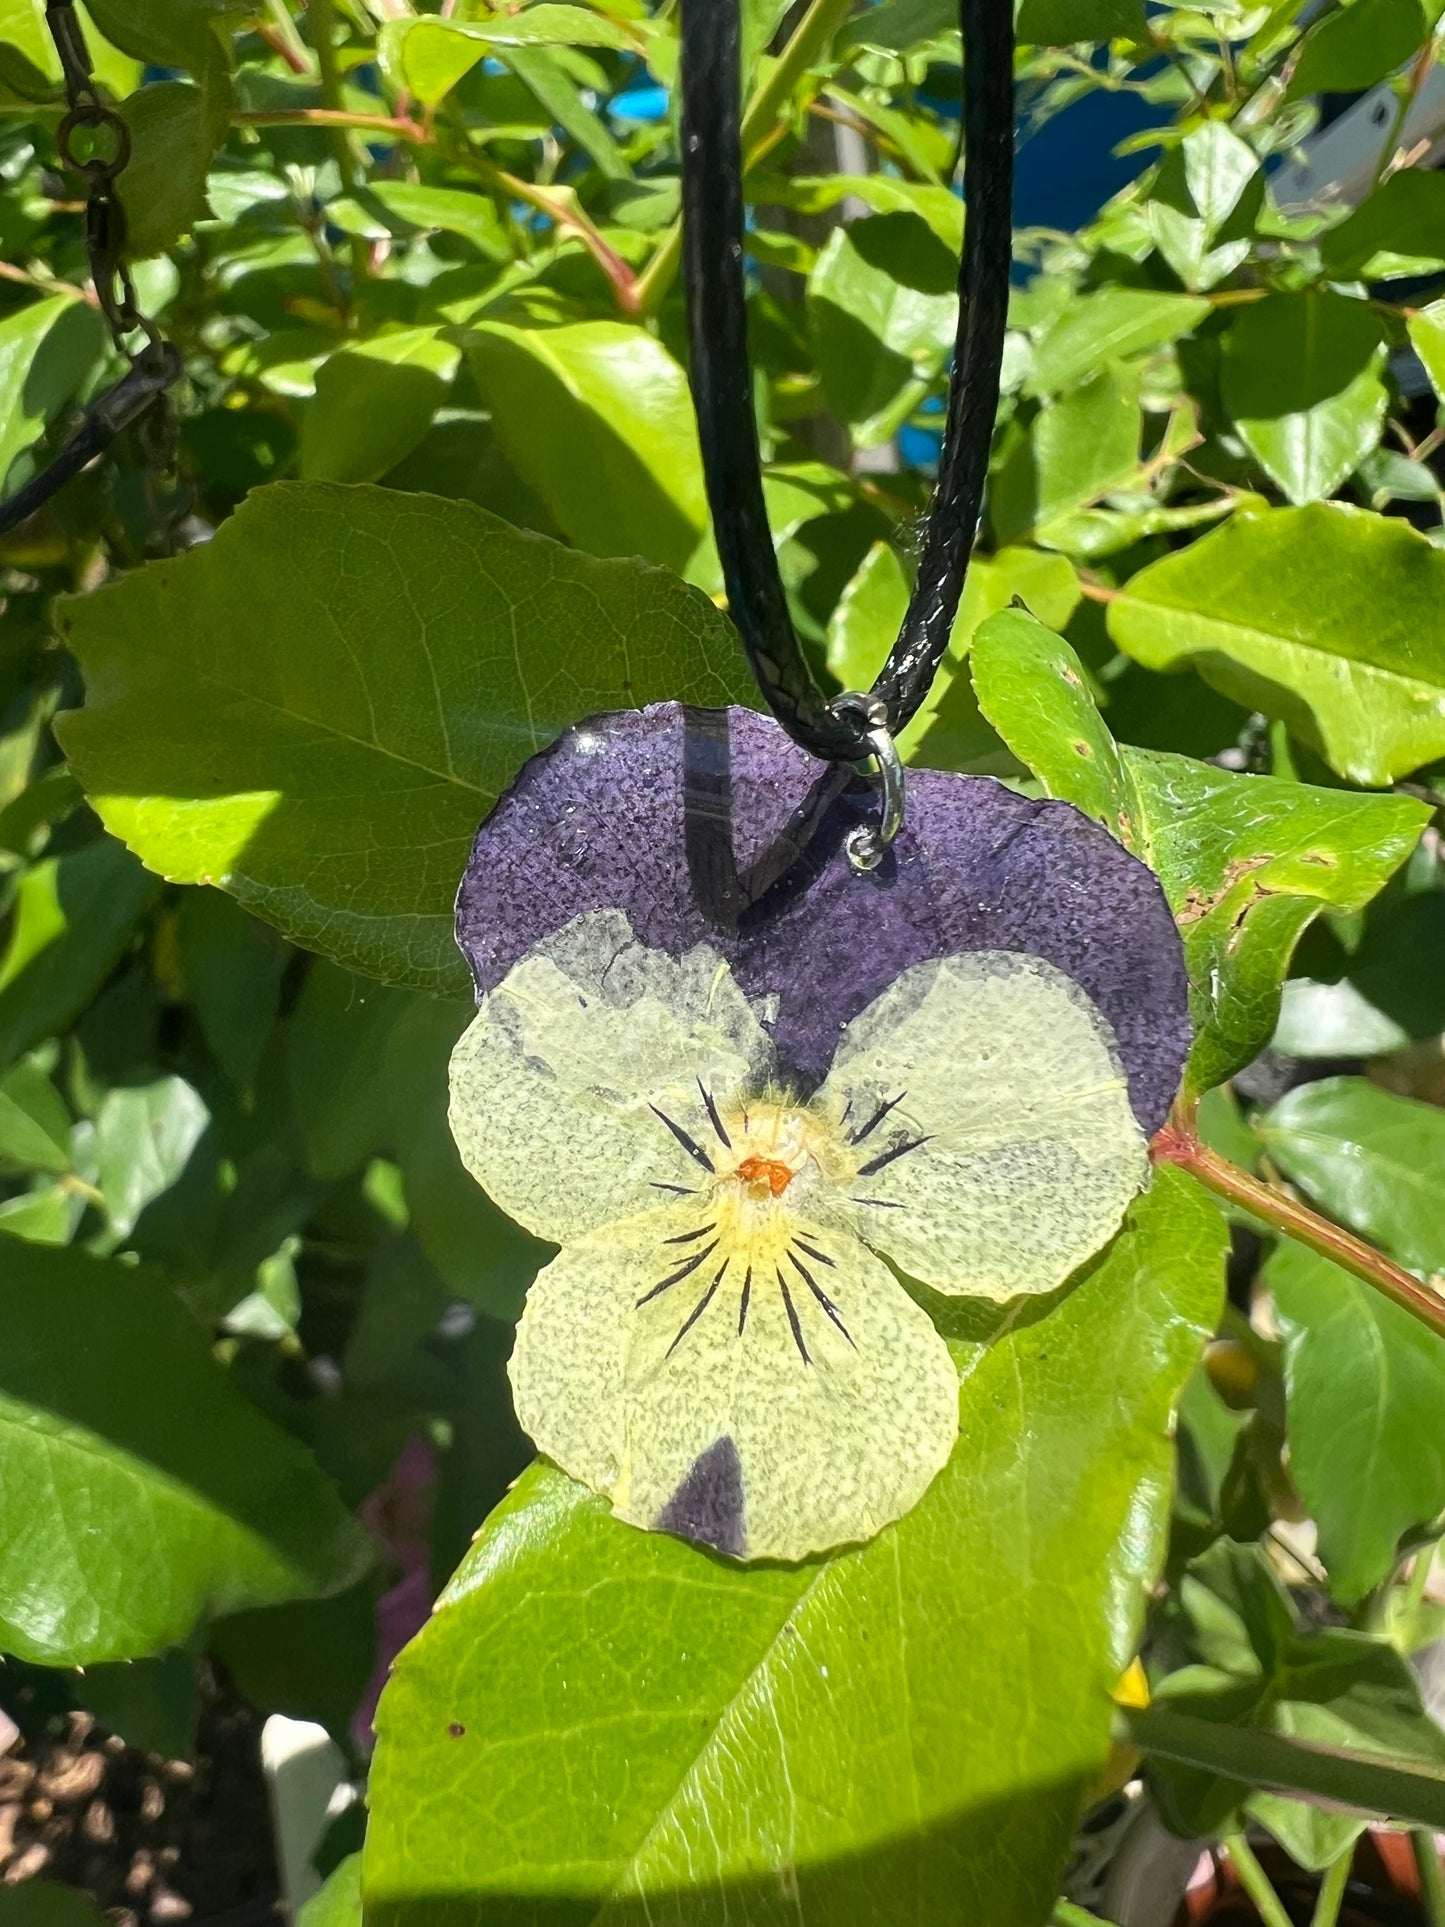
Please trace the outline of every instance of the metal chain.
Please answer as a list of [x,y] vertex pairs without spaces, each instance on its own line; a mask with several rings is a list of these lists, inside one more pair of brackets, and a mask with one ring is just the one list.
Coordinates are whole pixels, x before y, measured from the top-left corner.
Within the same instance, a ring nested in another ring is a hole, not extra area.
[[[124,429],[136,423],[147,465],[157,478],[173,472],[178,448],[178,428],[167,394],[184,370],[180,354],[139,306],[133,278],[125,257],[128,224],[116,182],[131,157],[131,136],[126,120],[103,100],[97,88],[84,34],[72,0],[46,0],[47,23],[61,63],[68,109],[57,131],[57,148],[63,164],[86,183],[84,239],[97,303],[116,348],[130,364],[126,373],[91,404],[58,455],[23,488],[0,505],[0,534],[13,528],[43,505],[62,485],[111,444]],[[77,152],[77,135],[90,133],[85,152]],[[145,337],[137,347],[130,344],[136,333]]]

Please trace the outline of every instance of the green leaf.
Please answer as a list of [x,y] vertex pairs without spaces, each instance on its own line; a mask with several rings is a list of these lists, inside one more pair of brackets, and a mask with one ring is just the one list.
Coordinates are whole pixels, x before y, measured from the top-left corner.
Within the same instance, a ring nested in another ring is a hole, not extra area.
[[450,1290],[497,1318],[515,1319],[524,1293],[548,1251],[496,1208],[463,1168],[447,1122],[447,1067],[451,1050],[475,1010],[471,1004],[445,1002],[359,981],[340,971],[321,968],[312,971],[300,1003],[287,1025],[287,1071],[293,1107],[305,1143],[308,1168],[320,1179],[334,1179],[358,1172],[377,1156],[392,1156],[400,1166],[412,1232]]
[[1445,300],[1438,300],[1407,315],[1407,328],[1410,340],[1420,358],[1438,399],[1445,398]]
[[1072,802],[1107,827],[1155,869],[1181,928],[1190,979],[1195,1040],[1184,1081],[1196,1093],[1220,1082],[1257,1056],[1275,1028],[1281,984],[1300,934],[1322,909],[1361,909],[1409,854],[1426,819],[1423,807],[1406,798],[1367,797],[1265,777],[1241,776],[1181,756],[1115,744],[1091,697],[1084,669],[1069,645],[1020,612],[1008,611],[985,623],[974,639],[971,662],[980,708],[1010,747],[1040,779],[1048,793]]
[[1320,749],[1333,768],[1353,782],[1382,787],[1445,753],[1445,555],[1402,521],[1335,502],[1233,517],[1225,526],[1134,575],[1108,605],[1108,630],[1119,647],[1151,670],[1193,665],[1213,688],[1286,723],[1292,735]]
[[631,169],[603,119],[588,106],[581,90],[563,69],[561,56],[544,47],[503,49],[500,56],[543,106],[562,133],[593,160],[606,178],[621,181],[631,180]]
[[[59,620],[87,675],[88,705],[58,724],[74,768],[106,822],[156,869],[179,881],[216,883],[295,940],[369,974],[465,996],[468,976],[452,941],[452,902],[476,826],[525,759],[570,722],[595,711],[672,697],[707,704],[743,699],[747,684],[729,624],[701,595],[636,562],[602,562],[519,532],[466,503],[326,484],[282,484],[254,492],[209,543],[60,606]],[[0,1040],[6,1036],[6,970],[0,966]]]
[[0,1080],[0,1164],[60,1174],[70,1170],[69,1143],[71,1120],[66,1104],[49,1079],[35,1064],[21,1063]]
[[693,410],[685,373],[664,347],[640,327],[595,320],[541,330],[488,321],[468,334],[471,364],[505,450],[517,471],[536,491],[573,543],[600,556],[637,555],[682,573],[709,524]]
[[1413,167],[1396,171],[1340,224],[1324,234],[1320,242],[1323,261],[1331,277],[1375,279],[1400,273],[1429,272],[1445,263],[1445,176]]
[[467,240],[487,259],[508,262],[513,255],[494,201],[485,193],[382,179],[327,204],[326,219],[344,232],[364,239],[407,238],[422,232],[445,231]]
[[957,320],[956,259],[917,214],[886,212],[836,227],[819,255],[807,289],[808,317],[821,377],[832,411],[850,428],[855,444],[866,447],[888,440],[910,414],[953,346]]
[[160,886],[118,842],[100,838],[81,849],[34,865],[23,877],[16,896],[8,944],[0,956],[0,1067],[8,1064],[40,1041],[63,1032],[99,991],[129,941],[135,925],[157,895]]
[[146,259],[170,248],[210,213],[206,197],[206,178],[213,150],[224,135],[230,95],[224,73],[208,70],[204,86],[168,80],[144,86],[120,106],[131,135],[131,156],[125,169],[126,247],[131,259]]
[[1351,5],[1320,20],[1301,42],[1287,93],[1292,100],[1327,92],[1356,93],[1369,89],[1401,67],[1420,46],[1429,32],[1419,0],[1354,0]]
[[87,1710],[111,1733],[120,1735],[128,1744],[167,1759],[187,1759],[194,1753],[198,1710],[198,1689],[195,1656],[179,1649],[154,1659],[86,1667],[78,1692]]
[[1333,1217],[1385,1249],[1407,1267],[1424,1273],[1445,1272],[1445,1195],[1439,1178],[1445,1169],[1445,1113],[1431,1105],[1395,1095],[1362,1078],[1334,1077],[1311,1083],[1287,1094],[1256,1124],[1272,1159],[1289,1179],[1300,1186]]
[[292,955],[273,930],[246,914],[220,891],[197,888],[186,891],[178,910],[176,934],[182,980],[209,1047],[233,1083],[242,1091],[251,1090],[276,1016],[281,980]]
[[335,1867],[322,1888],[300,1908],[296,1916],[297,1927],[362,1927],[361,1852],[356,1852],[347,1856]]
[[1138,364],[1109,366],[1041,409],[1025,437],[1019,438],[993,478],[990,511],[995,534],[1003,544],[1029,536],[1046,546],[1068,546],[1068,522],[1076,512],[1133,480],[1139,469],[1143,420],[1141,404],[1142,367]]
[[1247,259],[1264,196],[1263,177],[1255,151],[1223,121],[1210,120],[1189,133],[1164,159],[1145,207],[1149,229],[1161,254],[1188,288],[1198,290],[1214,286]]
[[[53,104],[61,89],[62,71],[54,43],[45,21],[45,0],[0,0],[0,85],[11,89],[25,99]],[[140,80],[140,63],[122,54],[97,31],[83,0],[78,11],[95,75],[114,99],[130,93]]]
[[[955,261],[963,241],[963,203],[950,189],[928,182],[918,182],[880,173],[861,175],[794,176],[756,169],[748,174],[749,195],[758,203],[789,208],[807,214],[824,214],[845,200],[859,200],[876,213],[910,213],[921,217]],[[870,25],[882,10],[874,7],[868,17]]]
[[1239,1773],[1255,1786],[1314,1799],[1351,1811],[1439,1829],[1445,1826],[1445,1770],[1433,1770],[1423,1764],[1363,1754],[1330,1745],[1247,1730],[1178,1712],[1158,1703],[1147,1708],[1120,1708],[1114,1717],[1117,1740],[1163,1759],[1217,1773]]
[[195,1090],[179,1076],[164,1076],[145,1085],[114,1088],[107,1093],[96,1116],[94,1146],[98,1178],[112,1230],[122,1239],[128,1237],[146,1206],[167,1191],[179,1179],[210,1120],[206,1106]]
[[[368,1543],[306,1452],[244,1400],[211,1361],[204,1335],[165,1287],[136,1268],[16,1242],[0,1264],[0,1320],[7,1337],[0,1359],[0,1454],[6,1469],[0,1511],[0,1644],[21,1657],[58,1666],[141,1656],[184,1641],[206,1616],[338,1589],[359,1576],[370,1559]],[[136,1548],[144,1548],[144,1583],[137,1583]]]
[[230,23],[249,10],[240,0],[88,0],[90,13],[109,41],[147,66],[178,67],[197,74],[212,70],[220,53],[220,37]]
[[1246,1733],[1274,1735],[1362,1755],[1379,1754],[1432,1769],[1445,1768],[1445,1735],[1424,1713],[1417,1683],[1406,1660],[1385,1641],[1353,1629],[1300,1632],[1291,1607],[1259,1548],[1222,1539],[1187,1568],[1178,1593],[1175,1645],[1197,1661],[1166,1676],[1155,1692],[1157,1709],[1226,1725],[1238,1741],[1237,1755],[1223,1771],[1155,1770],[1150,1775],[1167,1821],[1175,1829],[1197,1834],[1239,1824],[1238,1809],[1268,1828],[1299,1864],[1317,1870],[1330,1863],[1362,1830],[1362,1821],[1336,1812],[1325,1813],[1269,1790],[1251,1792],[1236,1774],[1249,1754]]
[[372,1927],[492,1918],[712,1922],[802,1915],[814,1923],[949,1923],[1033,1927],[1046,1915],[1085,1783],[1105,1758],[1110,1688],[1135,1648],[1143,1600],[1161,1559],[1170,1485],[1169,1414],[1217,1308],[1222,1225],[1212,1206],[1178,1174],[1161,1171],[1121,1239],[1051,1306],[996,1313],[953,1307],[964,1419],[956,1455],[914,1512],[865,1547],[810,1566],[739,1569],[669,1538],[620,1527],[600,1502],[547,1466],[534,1467],[492,1517],[382,1696],[363,1877]]
[[89,1895],[79,1889],[32,1877],[20,1882],[0,1885],[0,1927],[103,1927],[108,1917],[102,1914]]
[[104,338],[103,326],[97,313],[71,295],[56,295],[42,299],[0,320],[0,484],[17,456],[30,448],[83,385],[100,360]]
[[1381,378],[1387,351],[1382,323],[1366,302],[1327,292],[1276,293],[1238,313],[1225,336],[1221,372],[1222,398],[1244,442],[1288,499],[1297,504],[1330,495],[1356,468],[1378,441],[1389,396]]
[[[971,641],[983,621],[1020,599],[1050,627],[1063,628],[1081,599],[1077,575],[1064,556],[1030,548],[1011,547],[971,560],[948,651],[920,708],[898,741],[905,760],[930,767],[1014,776],[1022,768],[981,715],[965,665]],[[886,543],[873,544],[839,601],[829,625],[827,665],[845,689],[869,689],[897,637],[912,587],[897,555]]]
[[303,412],[300,455],[302,475],[305,479],[336,482],[373,482],[405,458],[423,438],[458,366],[461,351],[432,327],[406,328],[365,341],[354,342],[328,357],[317,371],[315,397]]
[[392,75],[425,107],[435,106],[472,68],[490,54],[510,49],[557,46],[610,48],[621,52],[638,53],[646,44],[649,24],[643,21],[622,22],[590,9],[540,1],[522,11],[468,23],[430,18],[392,21],[383,34],[383,56]]
[[1057,46],[1119,38],[1142,42],[1148,39],[1144,0],[1022,0],[1017,21],[1018,36],[1023,43],[1042,46]]
[[1070,388],[1108,362],[1128,358],[1173,341],[1189,333],[1211,310],[1209,302],[1197,297],[1112,285],[1072,298],[1035,343],[1031,367],[1024,385],[1026,393],[1043,397]]
[[1318,1526],[1320,1552],[1330,1575],[1331,1593],[1350,1607],[1391,1574],[1402,1534],[1429,1523],[1445,1510],[1445,1418],[1439,1391],[1445,1369],[1445,1343],[1413,1318],[1338,1266],[1287,1240],[1276,1249],[1266,1272],[1284,1342],[1290,1473]]

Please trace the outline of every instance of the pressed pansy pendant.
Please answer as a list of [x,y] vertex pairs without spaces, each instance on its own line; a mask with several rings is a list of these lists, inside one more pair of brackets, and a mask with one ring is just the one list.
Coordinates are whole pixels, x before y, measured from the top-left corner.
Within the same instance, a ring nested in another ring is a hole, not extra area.
[[1146,1141],[1172,1098],[1188,1040],[1182,960],[1171,916],[1152,874],[1070,806],[1024,799],[987,780],[913,771],[908,824],[876,872],[858,875],[844,846],[873,801],[861,779],[811,760],[771,720],[667,705],[580,725],[531,762],[480,833],[458,902],[458,933],[479,983],[480,1011],[453,1056],[452,1124],[465,1163],[498,1203],[529,1229],[563,1247],[530,1292],[510,1369],[519,1419],[541,1449],[634,1524],[674,1532],[736,1557],[794,1559],[868,1537],[914,1505],[949,1455],[958,1427],[958,1381],[944,1340],[886,1263],[937,1291],[998,1299],[1053,1290],[1109,1239],[1147,1175]]

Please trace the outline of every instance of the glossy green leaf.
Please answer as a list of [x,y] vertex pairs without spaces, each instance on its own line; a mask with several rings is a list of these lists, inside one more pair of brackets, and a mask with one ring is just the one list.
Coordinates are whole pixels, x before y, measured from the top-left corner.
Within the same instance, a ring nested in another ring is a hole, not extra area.
[[1255,151],[1223,121],[1206,120],[1166,155],[1145,206],[1150,232],[1161,254],[1190,291],[1210,288],[1234,271],[1249,256],[1255,224],[1263,202],[1263,177]]
[[[208,544],[60,607],[60,622],[87,675],[88,704],[59,725],[74,768],[109,827],[174,880],[215,882],[293,938],[370,974],[465,996],[468,976],[452,942],[452,901],[476,825],[525,758],[569,723],[594,711],[671,697],[718,704],[747,688],[730,626],[706,600],[665,574],[628,562],[601,562],[518,532],[465,503],[325,484],[283,484],[253,494]],[[5,1036],[5,969],[0,966],[0,1037]]]
[[1439,1393],[1445,1368],[1445,1342],[1360,1280],[1303,1247],[1285,1240],[1274,1253],[1266,1273],[1284,1343],[1290,1472],[1319,1529],[1319,1546],[1334,1596],[1349,1607],[1390,1576],[1403,1533],[1428,1524],[1445,1510],[1445,1409]]
[[1356,93],[1369,89],[1402,66],[1426,39],[1427,26],[1420,0],[1354,0],[1352,5],[1322,17],[1302,41],[1290,80],[1289,96],[1300,99],[1325,92]]
[[1104,824],[1158,873],[1183,935],[1196,1037],[1186,1072],[1186,1087],[1198,1092],[1218,1083],[1258,1055],[1276,1026],[1281,982],[1302,930],[1325,908],[1361,909],[1408,856],[1426,819],[1423,807],[1404,797],[1368,797],[1265,777],[1241,776],[1185,757],[1114,743],[1093,701],[1082,666],[1070,647],[1021,611],[995,616],[975,635],[970,663],[982,712],[1050,794],[1069,800]]
[[1257,1124],[1272,1160],[1291,1181],[1301,1186],[1327,1213],[1393,1254],[1402,1264],[1424,1273],[1445,1272],[1445,1111],[1392,1093],[1358,1077],[1333,1077],[1288,1092]]
[[1410,341],[1419,356],[1438,399],[1445,396],[1445,300],[1439,300],[1413,312],[1406,318]]
[[[749,174],[749,192],[756,201],[809,214],[823,214],[847,200],[860,201],[875,213],[910,213],[918,215],[955,259],[961,247],[963,232],[963,204],[959,197],[946,187],[887,174],[806,176],[777,174],[758,169]],[[882,10],[871,9],[874,18]]]
[[112,1230],[122,1239],[129,1235],[145,1207],[176,1183],[209,1122],[209,1112],[197,1092],[179,1076],[164,1076],[144,1085],[118,1087],[107,1093],[95,1118],[94,1152],[99,1182]]
[[[53,102],[62,80],[62,72],[52,36],[45,23],[45,0],[0,0],[0,83],[27,100]],[[124,54],[97,30],[92,13],[82,2],[77,8],[96,76],[115,99],[126,96],[140,80],[140,62]]]
[[535,46],[499,50],[510,70],[520,78],[550,116],[556,128],[594,161],[603,175],[612,180],[628,181],[632,172],[605,120],[588,105],[582,91],[564,69],[562,51]]
[[1111,285],[1071,299],[1037,340],[1024,390],[1032,395],[1047,396],[1071,387],[1110,361],[1125,359],[1181,338],[1191,332],[1210,311],[1210,303],[1198,297]]
[[661,344],[640,327],[594,320],[544,330],[486,322],[469,335],[471,363],[504,448],[518,473],[535,489],[572,542],[601,556],[637,555],[681,573],[709,524],[691,399],[684,371]]
[[64,1174],[70,1167],[69,1141],[71,1124],[69,1109],[48,1076],[34,1063],[20,1063],[0,1080],[0,1165]]
[[637,52],[646,42],[646,22],[622,22],[590,8],[541,1],[519,12],[468,22],[431,18],[394,20],[384,37],[385,58],[394,77],[425,107],[435,106],[473,67],[494,52],[514,48],[565,46],[609,48],[622,52]]
[[[970,643],[983,621],[1020,599],[1048,626],[1062,629],[1080,602],[1078,576],[1064,556],[1025,547],[1009,547],[971,561],[948,651],[918,712],[899,739],[904,759],[924,766],[1005,775],[1016,774],[1021,767],[981,714],[965,664]],[[827,666],[844,688],[869,689],[897,637],[912,586],[894,549],[880,542],[872,547],[842,595],[828,629]]]
[[836,227],[820,253],[807,288],[808,318],[821,376],[832,411],[849,426],[856,444],[867,447],[890,438],[915,406],[952,347],[957,321],[956,260],[920,217],[910,213],[884,213]]
[[361,238],[408,237],[426,231],[442,231],[463,237],[488,259],[503,261],[511,259],[511,250],[494,201],[484,193],[410,182],[380,180],[327,204],[327,222]]
[[1221,528],[1134,575],[1108,606],[1108,628],[1118,646],[1150,669],[1194,666],[1211,685],[1238,702],[1286,722],[1293,736],[1318,748],[1335,769],[1355,783],[1383,786],[1445,753],[1445,555],[1401,520],[1332,503],[1234,517]]
[[1394,173],[1338,225],[1322,236],[1321,251],[1327,269],[1335,277],[1378,278],[1385,275],[1429,271],[1445,263],[1445,176],[1409,166]]
[[1357,467],[1379,438],[1389,397],[1381,376],[1387,352],[1382,322],[1367,303],[1328,292],[1275,293],[1239,312],[1225,336],[1221,396],[1246,445],[1291,503],[1302,503],[1330,495]]
[[118,842],[102,838],[80,849],[32,866],[19,885],[8,943],[0,956],[0,1068],[37,1043],[62,1032],[99,991],[129,941],[136,923],[159,892],[159,885]]
[[495,1919],[568,1922],[856,1921],[1038,1927],[1074,1824],[1080,1790],[1106,1753],[1109,1689],[1134,1648],[1145,1591],[1161,1558],[1169,1482],[1168,1416],[1217,1307],[1222,1221],[1188,1181],[1162,1170],[1122,1238],[1059,1300],[1021,1315],[954,1308],[964,1416],[956,1455],[916,1510],[865,1547],[810,1566],[738,1569],[672,1539],[619,1526],[600,1502],[546,1466],[533,1468],[489,1521],[421,1636],[402,1657],[381,1704],[363,1882],[372,1927]]
[[56,419],[99,362],[104,340],[103,324],[90,306],[66,294],[46,297],[0,319],[0,484],[17,456],[32,447],[45,428]]
[[[211,1360],[205,1336],[165,1286],[133,1267],[18,1243],[7,1246],[0,1270],[0,1315],[6,1335],[0,1368],[0,1641],[20,1657],[65,1666],[144,1655],[182,1641],[207,1616],[339,1588],[357,1577],[370,1560],[368,1542],[304,1451],[242,1398]],[[144,1583],[137,1583],[136,1547],[145,1547]]]
[[410,454],[425,434],[460,361],[460,350],[433,328],[406,328],[346,346],[323,362],[317,372],[314,398],[303,414],[301,438],[301,473],[307,479],[337,482],[374,482]]
[[1026,43],[1044,46],[1068,45],[1082,41],[1097,41],[1119,38],[1141,41],[1147,38],[1144,0],[1022,0],[1017,23],[1018,37]]
[[80,1199],[59,1183],[39,1186],[0,1201],[0,1232],[7,1238],[18,1238],[34,1244],[56,1246],[67,1244],[74,1234],[81,1212]]

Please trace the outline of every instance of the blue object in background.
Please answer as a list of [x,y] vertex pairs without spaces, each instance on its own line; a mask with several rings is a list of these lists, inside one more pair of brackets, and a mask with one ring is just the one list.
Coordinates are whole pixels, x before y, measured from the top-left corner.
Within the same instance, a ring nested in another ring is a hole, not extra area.
[[1015,176],[1014,219],[1017,228],[1042,227],[1072,233],[1092,222],[1107,201],[1152,164],[1157,155],[1149,150],[1118,156],[1112,151],[1120,142],[1146,129],[1168,125],[1174,112],[1169,106],[1151,103],[1132,93],[1094,90],[1034,128],[1020,127]]
[[663,120],[668,112],[669,97],[668,88],[659,84],[638,86],[612,96],[605,109],[611,118],[642,123],[651,123]]

